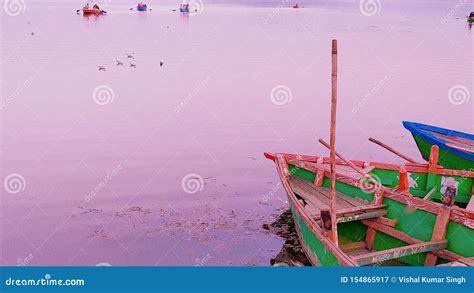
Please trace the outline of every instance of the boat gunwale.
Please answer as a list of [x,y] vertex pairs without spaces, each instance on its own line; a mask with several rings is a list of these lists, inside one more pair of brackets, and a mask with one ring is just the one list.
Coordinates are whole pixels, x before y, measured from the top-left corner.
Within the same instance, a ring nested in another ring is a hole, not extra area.
[[429,142],[434,145],[437,145],[442,148],[452,153],[461,157],[469,160],[474,161],[474,153],[470,153],[454,148],[448,146],[446,141],[433,135],[429,131],[438,133],[443,135],[468,139],[474,141],[474,135],[458,131],[440,127],[424,124],[416,122],[407,121],[403,121],[403,126],[413,134]]
[[[353,164],[359,167],[363,168],[368,166],[372,166],[378,169],[398,171],[403,167],[409,172],[411,173],[415,172],[420,173],[434,173],[438,175],[455,176],[474,178],[474,171],[451,169],[444,168],[443,166],[439,165],[435,172],[428,172],[429,165],[427,164],[406,163],[405,165],[392,164],[368,161],[350,160]],[[322,160],[321,163],[329,163],[329,157],[309,155],[294,154],[288,153],[278,153],[296,160],[309,161],[307,162],[318,163],[318,160]],[[272,153],[264,153],[265,157],[272,160],[276,160],[276,154]],[[336,158],[336,164],[340,165],[349,166],[341,160]]]

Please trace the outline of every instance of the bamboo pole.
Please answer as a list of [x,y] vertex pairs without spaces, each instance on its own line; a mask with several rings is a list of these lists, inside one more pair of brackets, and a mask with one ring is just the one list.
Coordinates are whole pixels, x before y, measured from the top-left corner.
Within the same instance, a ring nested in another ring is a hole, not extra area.
[[332,239],[336,246],[338,246],[337,220],[336,201],[336,192],[335,185],[336,177],[335,150],[336,119],[337,99],[337,40],[333,39],[332,42],[332,65],[331,84],[332,88],[331,103],[331,110],[330,133],[330,178],[331,182],[330,186],[331,204],[331,221]]
[[398,156],[402,158],[411,163],[420,164],[422,164],[405,155],[391,147],[378,140],[371,137],[369,137],[369,141],[370,141],[384,148]]

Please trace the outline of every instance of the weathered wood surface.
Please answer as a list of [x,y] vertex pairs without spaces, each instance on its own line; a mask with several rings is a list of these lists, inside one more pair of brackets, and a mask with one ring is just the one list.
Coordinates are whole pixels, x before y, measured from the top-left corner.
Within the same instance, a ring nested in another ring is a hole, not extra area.
[[[376,230],[398,239],[404,242],[409,244],[413,244],[422,243],[423,241],[410,236],[405,233],[388,226],[378,223],[372,220],[362,220],[361,222],[368,227]],[[444,249],[431,252],[439,257],[443,258],[449,261],[456,261],[459,259],[463,258],[463,256],[457,254],[447,250]]]
[[381,251],[373,252],[366,254],[351,257],[360,265],[366,265],[370,264],[383,262],[391,259],[395,259],[406,256],[411,255],[432,251],[439,250],[447,247],[448,243],[446,240],[440,240],[436,241],[424,242],[401,247],[399,247]]
[[[446,237],[447,227],[448,227],[451,210],[449,207],[443,206],[445,207],[440,208],[439,212],[437,216],[432,236],[431,240],[433,241],[440,240],[444,240]],[[438,258],[437,255],[432,254],[428,254],[425,260],[425,266],[435,266]]]
[[360,241],[358,242],[354,242],[345,244],[341,244],[340,246],[341,250],[342,250],[347,253],[348,252],[361,250],[365,248],[365,243],[364,241]]

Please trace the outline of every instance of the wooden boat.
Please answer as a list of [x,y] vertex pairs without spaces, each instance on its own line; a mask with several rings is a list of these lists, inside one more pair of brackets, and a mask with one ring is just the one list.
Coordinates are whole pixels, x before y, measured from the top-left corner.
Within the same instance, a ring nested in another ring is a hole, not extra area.
[[106,14],[106,11],[99,9],[84,9],[86,8],[82,9],[83,14],[86,15],[102,15]]
[[[459,265],[470,266],[474,265],[474,205],[471,194],[474,172],[455,170],[449,170],[433,164],[424,165],[408,164],[402,168],[395,165],[357,161],[335,160],[335,186],[336,194],[335,215],[327,215],[331,213],[330,178],[330,158],[314,156],[280,153],[276,154],[265,153],[266,157],[274,161],[279,177],[288,197],[298,236],[306,254],[313,265],[332,266],[343,265],[347,266],[380,265],[392,260],[408,265]],[[448,197],[444,204],[420,198],[423,194],[428,195],[433,189],[443,197]],[[470,197],[468,209],[450,205],[454,202],[453,197]],[[332,216],[336,219],[337,241],[332,238],[331,223]],[[458,183],[457,190],[452,190],[453,186],[442,186],[450,177]],[[382,179],[380,185],[370,182],[360,174]],[[407,185],[407,175],[412,178],[418,185]]]
[[431,146],[436,145],[440,148],[439,160],[439,164],[447,168],[466,170],[474,170],[474,135],[444,128],[412,122],[404,121],[403,126],[411,132],[421,154],[424,159],[428,160],[430,152]]

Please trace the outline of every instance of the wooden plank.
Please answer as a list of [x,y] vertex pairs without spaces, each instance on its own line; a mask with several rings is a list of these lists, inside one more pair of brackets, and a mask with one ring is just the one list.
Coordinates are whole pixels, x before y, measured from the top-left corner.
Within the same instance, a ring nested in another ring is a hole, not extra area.
[[401,257],[432,251],[439,250],[447,247],[448,243],[446,240],[439,240],[437,241],[424,242],[396,248],[380,251],[373,252],[363,255],[353,256],[353,259],[360,265],[365,265],[382,262],[387,260],[400,258]]
[[[339,199],[345,202],[349,203],[349,205],[344,205],[347,207],[360,206],[364,206],[368,204],[361,199],[348,196],[343,194],[339,192],[337,192],[337,195]],[[317,190],[322,193],[327,197],[329,198],[330,194],[329,195],[329,190],[328,190],[324,188]]]
[[[440,240],[444,240],[445,238],[449,221],[451,210],[448,206],[443,206],[439,211],[435,224],[431,240],[433,241]],[[436,255],[432,254],[428,254],[425,260],[425,266],[435,266],[438,258]]]
[[344,215],[340,217],[338,215],[337,219],[337,223],[342,223],[356,221],[367,219],[382,217],[386,215],[388,213],[384,210],[378,210],[376,211],[368,212],[360,214],[350,215]]
[[355,213],[365,212],[368,211],[372,210],[381,209],[383,210],[386,206],[384,205],[367,205],[365,206],[361,206],[349,208],[342,209],[338,209],[338,214]]
[[[291,176],[289,180],[292,188],[295,192],[306,200],[309,201],[315,202],[319,209],[321,209],[329,207],[331,202],[329,195],[329,191],[325,188],[321,187],[318,187],[307,181],[295,176]],[[353,205],[349,205],[342,197],[346,197],[338,192],[337,203],[338,208],[346,207],[353,207]],[[364,204],[361,201],[359,204],[360,205]]]
[[361,250],[365,248],[365,242],[363,241],[359,241],[361,242],[354,242],[340,245],[340,249],[347,253],[348,252],[354,251]]
[[373,249],[374,244],[376,236],[377,231],[373,228],[369,227],[367,229],[365,243],[366,241],[366,248],[370,251],[374,250]]
[[[400,231],[382,224],[376,222],[372,220],[363,220],[360,222],[369,227],[381,232],[398,239],[404,242],[409,244],[413,244],[422,243],[423,241],[410,236]],[[447,250],[443,249],[444,250],[439,250],[431,252],[431,253],[435,254],[439,257],[443,258],[450,261],[456,261],[464,257]]]
[[396,227],[394,226],[398,223],[398,219],[391,219],[383,217],[378,218],[373,219],[371,220],[379,223],[391,227]]

